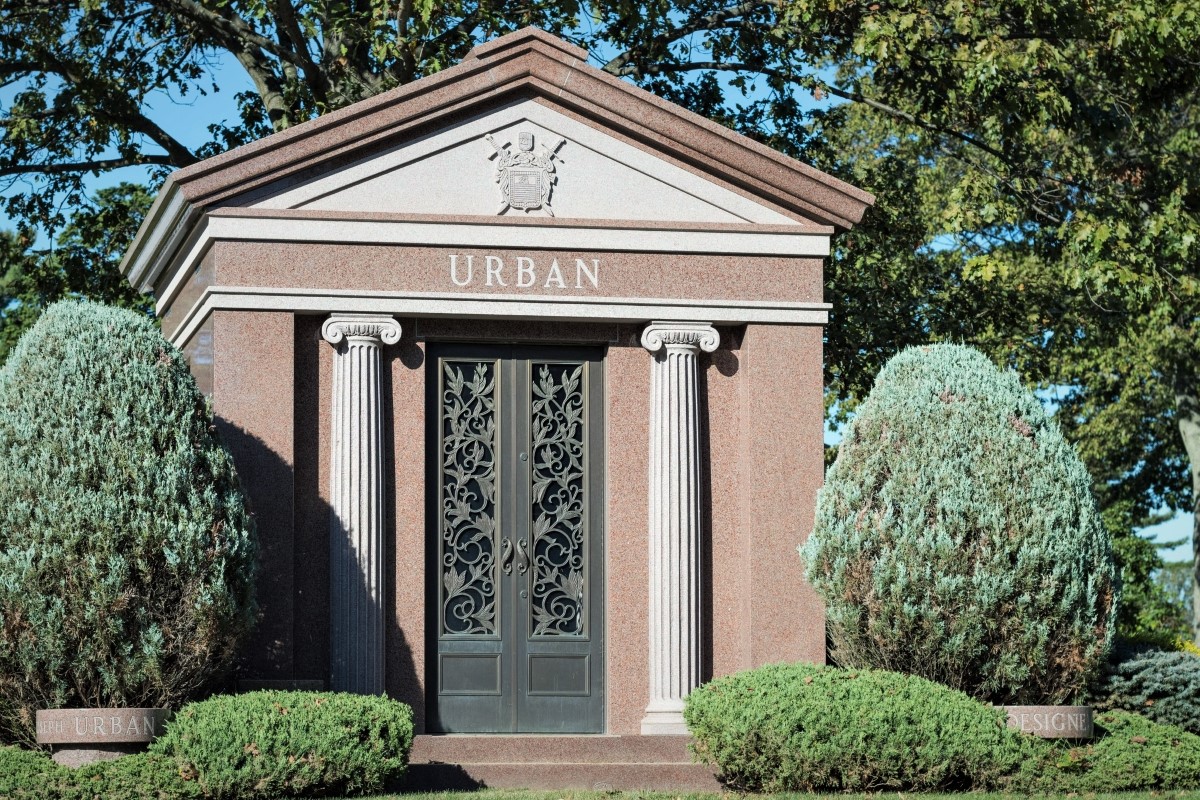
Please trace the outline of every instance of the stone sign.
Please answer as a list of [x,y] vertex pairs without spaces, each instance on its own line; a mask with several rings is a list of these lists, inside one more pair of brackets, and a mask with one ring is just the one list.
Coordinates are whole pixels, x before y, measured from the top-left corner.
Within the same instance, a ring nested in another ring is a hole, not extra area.
[[1093,737],[1092,706],[1004,706],[1008,716],[1008,727],[1044,738],[1061,738],[1084,739]]
[[65,709],[37,711],[36,716],[37,742],[43,744],[82,744],[149,743],[164,732],[166,720],[171,716],[167,709],[157,708],[124,708],[120,709]]

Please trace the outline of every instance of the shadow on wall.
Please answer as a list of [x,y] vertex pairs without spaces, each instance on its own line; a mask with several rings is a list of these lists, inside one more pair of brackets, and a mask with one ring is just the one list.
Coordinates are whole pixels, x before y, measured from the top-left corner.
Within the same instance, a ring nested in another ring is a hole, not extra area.
[[[320,452],[319,425],[296,424],[296,465],[289,463],[260,438],[218,417],[215,424],[232,454],[256,520],[259,540],[257,595],[260,609],[258,625],[244,646],[230,690],[245,691],[264,688],[312,690],[329,689],[330,672],[330,522],[332,511],[320,487],[322,472],[315,456]],[[423,720],[425,703],[411,647],[399,626],[395,611],[396,554],[394,548],[395,513],[393,463],[385,463],[386,506],[388,510],[385,557],[387,594],[385,598],[387,695],[412,706],[415,721]],[[297,406],[304,402],[305,384],[313,391],[318,381],[297,381]],[[391,441],[390,419],[386,416],[385,441]],[[383,390],[390,395],[390,377]],[[315,401],[306,407],[320,408]]]
[[744,327],[732,329],[721,329],[721,344],[714,353],[701,353],[698,367],[698,394],[705,404],[700,417],[699,455],[702,467],[701,484],[701,496],[704,543],[702,548],[701,585],[706,588],[702,593],[702,622],[701,683],[707,683],[714,678],[714,640],[718,633],[714,627],[713,600],[714,572],[713,557],[713,486],[711,452],[711,427],[713,423],[707,399],[709,395],[709,370],[714,369],[723,377],[731,377],[737,374],[740,366],[739,357]]

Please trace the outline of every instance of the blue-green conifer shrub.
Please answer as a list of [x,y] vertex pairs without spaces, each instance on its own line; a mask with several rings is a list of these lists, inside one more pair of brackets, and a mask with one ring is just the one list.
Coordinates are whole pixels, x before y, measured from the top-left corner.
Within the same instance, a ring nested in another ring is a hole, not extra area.
[[1001,371],[979,352],[957,344],[910,348],[888,362],[848,429],[818,499],[815,528],[801,552],[808,578],[826,601],[833,658],[843,666],[879,668],[923,676],[995,703],[1057,704],[1074,698],[1106,657],[1112,638],[1116,588],[1111,543],[1091,494],[1088,472],[1053,420],[1013,373]]
[[252,625],[255,548],[253,525],[229,454],[219,441],[207,407],[180,353],[165,340],[149,319],[132,312],[90,303],[62,302],[52,305],[18,343],[0,371],[0,689],[0,735],[11,741],[32,742],[34,711],[45,707],[175,707],[213,682],[231,664],[239,641]]
[[1130,656],[1107,666],[1101,679],[1093,690],[1093,702],[1101,708],[1125,710],[1139,714],[1160,723],[1175,725],[1194,734],[1200,734],[1200,658],[1190,653],[1153,650],[1130,654]]

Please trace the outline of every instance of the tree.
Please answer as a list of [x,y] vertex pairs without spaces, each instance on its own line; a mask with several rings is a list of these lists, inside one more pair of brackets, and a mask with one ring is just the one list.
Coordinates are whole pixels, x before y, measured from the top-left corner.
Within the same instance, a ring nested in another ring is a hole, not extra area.
[[95,198],[87,198],[74,213],[52,248],[40,249],[32,246],[27,236],[0,232],[0,364],[24,332],[30,328],[48,306],[59,300],[85,298],[150,314],[153,308],[150,299],[139,294],[120,274],[118,266],[136,231],[136,224],[149,208],[152,198],[144,187],[125,183],[98,191]]
[[957,344],[910,347],[888,361],[852,423],[817,500],[814,530],[801,550],[808,580],[825,601],[833,658],[840,666],[889,670],[925,677],[995,704],[1060,704],[1078,696],[1106,658],[1113,635],[1118,591],[1110,538],[1092,495],[1089,474],[1054,420],[1012,372],[1000,370],[978,350]]
[[39,708],[176,706],[211,687],[231,667],[238,647],[255,622],[254,586],[257,545],[253,524],[230,454],[218,438],[210,412],[183,357],[144,315],[95,303],[63,301],[48,307],[0,370],[0,568],[0,740],[35,744],[34,714]]
[[[0,119],[0,175],[32,187],[9,195],[9,213],[57,231],[83,193],[83,176],[127,165],[143,165],[154,184],[169,170],[454,64],[477,42],[531,23],[589,48],[598,66],[872,191],[880,201],[858,228],[837,240],[827,276],[833,311],[827,350],[829,394],[834,414],[850,414],[884,361],[906,343],[968,341],[1056,396],[1061,422],[1090,469],[1105,514],[1128,535],[1160,509],[1192,509],[1200,492],[1200,409],[1197,400],[1197,216],[1200,8],[1178,0],[857,0],[833,5],[815,0],[657,0],[650,2],[455,2],[359,0],[86,0],[82,4],[29,3],[9,12],[0,25],[0,78],[16,93]],[[207,70],[219,54],[237,60],[255,88],[239,96],[240,119],[209,124],[210,142],[192,150],[154,121],[153,100],[216,90]],[[809,97],[842,101],[814,109]]]

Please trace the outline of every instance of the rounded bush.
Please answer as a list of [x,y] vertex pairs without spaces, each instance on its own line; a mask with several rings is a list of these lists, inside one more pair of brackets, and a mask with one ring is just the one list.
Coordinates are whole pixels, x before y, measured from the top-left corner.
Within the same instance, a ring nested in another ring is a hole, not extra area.
[[1172,652],[1152,650],[1135,654],[1108,667],[1093,691],[1093,704],[1105,709],[1118,709],[1136,713],[1158,722],[1177,726],[1193,734],[1200,734],[1200,658],[1186,652]]
[[1089,474],[1052,419],[1012,372],[1002,372],[980,353],[965,346],[939,345],[906,349],[887,364],[850,425],[818,498],[815,529],[801,551],[809,580],[826,601],[833,660],[844,666],[880,668],[924,676],[994,703],[1057,704],[1076,696],[1104,659],[1111,643],[1116,595],[1112,546],[1091,494]]
[[959,692],[917,677],[873,670],[849,670],[800,664],[778,664],[718,679],[697,689],[687,698],[684,716],[694,740],[695,754],[715,766],[722,782],[745,791],[847,791],[961,789],[997,786],[1035,745],[1030,738],[1006,729],[1002,713]]
[[357,794],[381,791],[387,782],[404,774],[414,733],[410,707],[387,698],[335,693],[261,691],[241,695],[219,696],[185,706],[168,724],[166,733],[151,745],[152,752],[173,758],[182,777],[195,779],[207,798],[276,798],[286,796]]
[[143,315],[90,303],[60,302],[50,307],[20,341],[0,370],[0,615],[0,738],[33,742],[33,714],[39,708],[177,706],[219,678],[233,660],[239,641],[252,625],[255,551],[252,522],[229,454],[218,440],[209,412],[182,357]]

